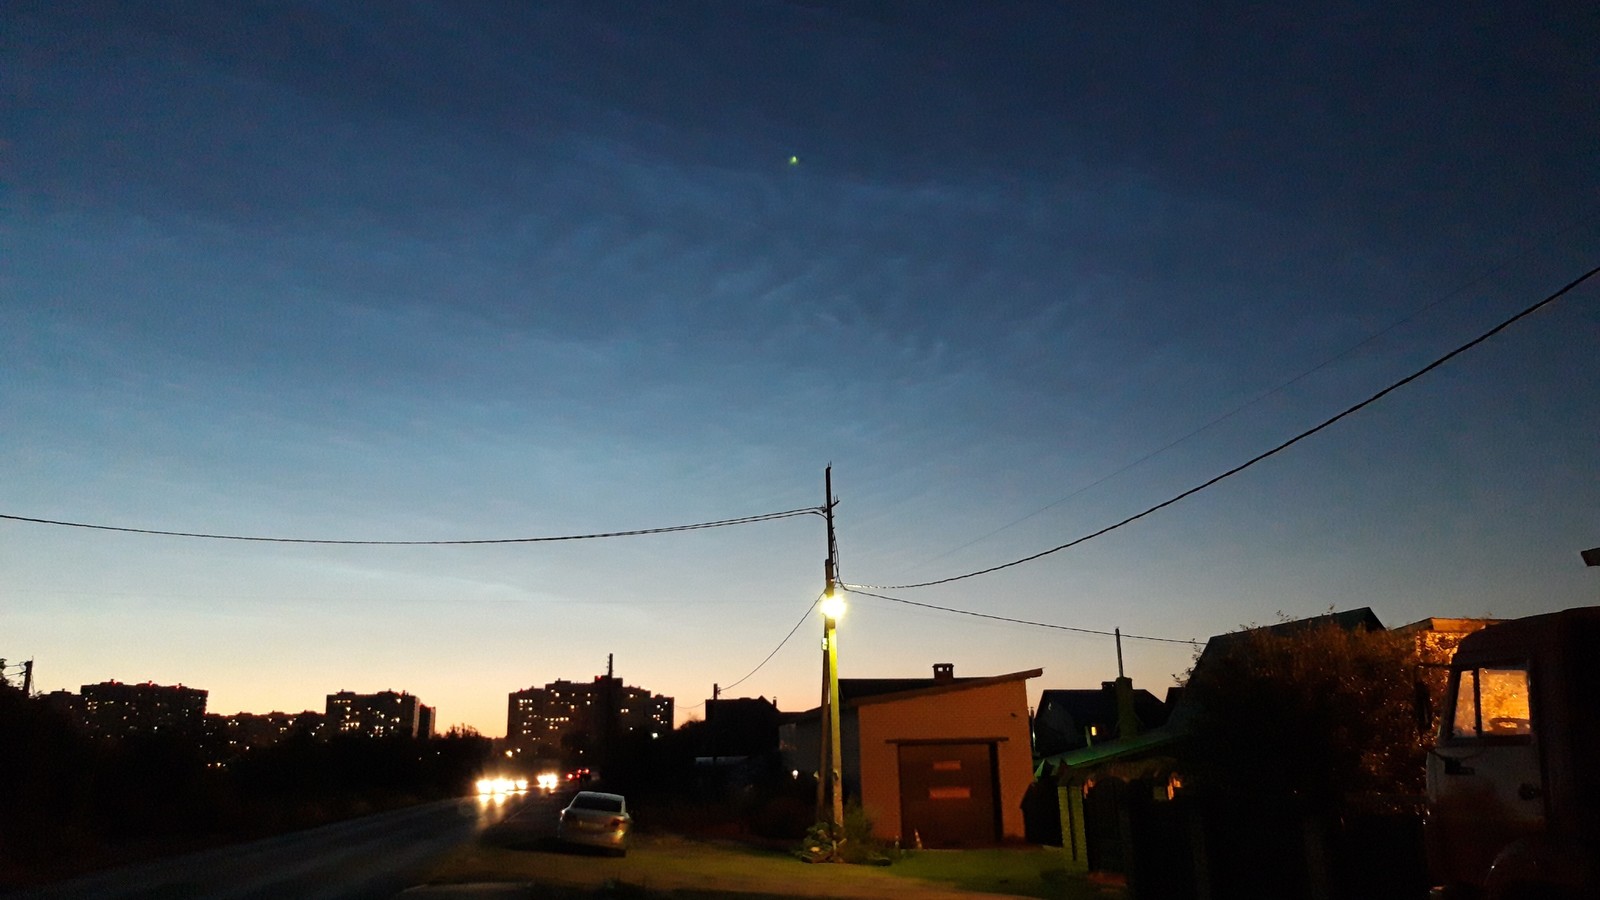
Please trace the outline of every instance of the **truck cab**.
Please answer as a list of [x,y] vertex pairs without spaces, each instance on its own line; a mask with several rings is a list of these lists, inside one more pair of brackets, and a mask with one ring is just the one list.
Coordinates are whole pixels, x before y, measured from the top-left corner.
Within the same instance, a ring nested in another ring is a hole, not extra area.
[[1434,899],[1527,900],[1534,898],[1600,898],[1600,606],[1511,620],[1464,637],[1452,661],[1436,746],[1428,757],[1426,838]]

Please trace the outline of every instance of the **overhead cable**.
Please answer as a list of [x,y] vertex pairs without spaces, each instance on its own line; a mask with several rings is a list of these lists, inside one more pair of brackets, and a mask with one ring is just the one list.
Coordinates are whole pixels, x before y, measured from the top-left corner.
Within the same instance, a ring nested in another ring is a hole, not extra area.
[[896,585],[866,585],[862,586],[880,590],[905,590],[945,584],[984,575],[1023,564],[1078,545],[1113,531],[1165,508],[1233,476],[1315,434],[1441,366],[1448,361],[1486,341],[1515,323],[1552,303],[1600,272],[1597,265],[1548,296],[1515,314],[1477,337],[1459,346],[1414,372],[1339,413],[1281,443],[1222,473],[1173,497],[1117,522],[1063,544],[1005,563],[958,575],[920,583]]
[[461,540],[359,540],[271,537],[174,531],[82,523],[20,516],[0,513],[0,519],[30,523],[137,534],[238,541],[330,545],[351,545],[414,546],[510,544],[569,541],[638,536],[680,532],[771,521],[796,516],[822,513],[821,508],[802,508],[790,510],[690,524],[642,529],[571,535]]
[[723,689],[730,689],[746,681],[767,664],[776,654],[793,636],[805,622],[822,598],[820,593],[786,636],[754,669],[738,680],[724,687]]
[[1151,451],[1048,504],[923,562],[918,567],[935,561],[981,542],[1099,486],[1203,433],[1268,398],[1281,393],[1301,381],[1321,371],[1396,329],[1408,324],[1501,272],[1528,255],[1534,246],[1549,242],[1579,228],[1600,221],[1600,213],[1571,223],[1518,253],[1509,256],[1421,307],[1357,341],[1310,368],[1234,407],[1230,410],[1164,445]]
[[[914,601],[871,592],[858,585],[844,585],[853,594],[866,596],[922,608],[1015,624],[1101,636],[1117,636],[1119,632],[1040,622],[990,614]],[[1120,637],[1129,639],[1193,645],[1199,644],[1197,640],[1147,636],[1121,632]]]
[[[806,621],[823,595],[819,594],[788,633],[779,643],[757,666],[744,676],[728,685],[721,686],[721,690],[727,690],[737,686],[750,678],[763,668],[786,644]],[[679,709],[696,709],[706,705],[703,701],[697,704],[675,707]]]

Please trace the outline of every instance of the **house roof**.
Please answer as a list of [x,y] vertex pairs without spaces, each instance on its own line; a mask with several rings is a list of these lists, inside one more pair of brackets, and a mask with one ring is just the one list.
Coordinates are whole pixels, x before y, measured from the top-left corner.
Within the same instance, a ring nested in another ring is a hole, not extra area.
[[[1123,738],[1050,756],[1040,760],[1038,772],[1095,766],[1157,756],[1183,737],[1195,713],[1192,698],[1186,696],[1183,688],[1169,689],[1169,717],[1165,725],[1129,738]],[[1250,633],[1263,631],[1277,635],[1289,635],[1330,624],[1349,630],[1360,628],[1370,631],[1381,631],[1385,628],[1369,607],[1350,610],[1217,635],[1210,638],[1195,665],[1196,669],[1206,664],[1207,659],[1246,639]],[[1413,629],[1438,624],[1448,626],[1474,621],[1455,619],[1429,619],[1406,627]],[[1482,635],[1494,631],[1490,629],[1472,636],[1473,640],[1483,640]]]
[[1466,634],[1480,630],[1490,625],[1497,624],[1505,620],[1488,618],[1455,618],[1431,617],[1390,630],[1401,633],[1428,632],[1440,632],[1450,634]]
[[1111,741],[1058,754],[1040,759],[1036,767],[1036,776],[1066,770],[1083,768],[1151,754],[1164,749],[1178,741],[1182,736],[1178,731],[1165,727],[1159,727],[1132,737]]
[[775,705],[764,697],[751,698],[708,699],[705,705],[708,720],[714,712],[731,716],[757,716],[778,713]]
[[[1118,712],[1115,691],[1109,683],[1097,689],[1049,689],[1042,692],[1039,703],[1041,715],[1047,707],[1054,707],[1069,716],[1073,723],[1081,726],[1088,723],[1111,724],[1118,720]],[[1167,709],[1164,703],[1146,689],[1132,689],[1132,696],[1135,714],[1143,725],[1152,726],[1165,721]]]
[[994,676],[971,678],[956,678],[944,681],[932,679],[911,679],[923,683],[921,686],[911,687],[902,690],[860,695],[852,700],[845,700],[841,681],[841,701],[843,706],[857,706],[902,700],[914,697],[929,696],[982,687],[1014,681],[1021,681],[1042,676],[1042,667]]
[[934,678],[840,678],[840,693],[841,701],[846,704],[872,697],[887,694],[896,694],[919,690],[939,684],[964,684],[978,679],[967,677],[957,678],[944,682],[937,682]]
[[[960,677],[943,680],[932,678],[887,678],[839,679],[841,708],[849,708],[971,689],[1013,681],[1019,681],[1042,676],[1043,669],[1028,670],[987,677]],[[820,707],[813,707],[808,713],[816,713]]]
[[1382,631],[1386,628],[1368,606],[1360,608],[1278,623],[1273,625],[1253,627],[1216,635],[1208,639],[1203,653],[1244,640],[1248,634],[1263,632],[1279,636],[1290,635],[1332,624],[1346,630],[1364,629],[1368,631]]

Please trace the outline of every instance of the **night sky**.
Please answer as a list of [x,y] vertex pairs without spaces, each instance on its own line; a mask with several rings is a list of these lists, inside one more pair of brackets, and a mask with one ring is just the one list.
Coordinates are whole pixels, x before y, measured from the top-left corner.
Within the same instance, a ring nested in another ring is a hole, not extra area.
[[[134,3],[8,2],[0,93],[0,514],[152,529],[325,539],[436,540],[554,536],[661,527],[822,505],[824,467],[833,464],[842,577],[850,583],[896,585],[961,575],[1061,545],[1193,487],[1393,383],[1600,264],[1600,13],[1594,4],[1158,4],[879,2]],[[602,673],[609,652],[625,681],[677,697],[680,722],[777,648],[822,589],[823,521],[807,516],[733,527],[618,539],[460,547],[327,546],[207,541],[0,521],[0,656],[34,659],[41,690],[119,679],[206,687],[212,712],[321,709],[327,692],[410,690],[454,722],[503,735],[508,691]],[[1198,640],[1243,625],[1369,605],[1390,626],[1432,616],[1516,616],[1600,602],[1600,576],[1577,553],[1600,542],[1600,278],[1434,372],[1284,453],[1130,526],[1036,561],[939,587],[882,592],[923,603],[1079,628]],[[935,661],[976,676],[1043,667],[1029,689],[1091,687],[1117,674],[1109,638],[975,618],[856,595],[840,627],[844,677],[926,677]],[[785,710],[817,704],[820,625],[815,613],[768,663],[728,695],[775,697]],[[1128,674],[1159,696],[1192,661],[1189,644],[1127,641]]]

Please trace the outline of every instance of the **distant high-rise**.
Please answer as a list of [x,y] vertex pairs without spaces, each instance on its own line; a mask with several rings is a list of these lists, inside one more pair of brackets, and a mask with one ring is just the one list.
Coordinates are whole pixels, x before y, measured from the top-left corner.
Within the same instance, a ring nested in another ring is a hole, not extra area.
[[[657,735],[670,731],[673,723],[673,699],[641,688],[624,685],[620,678],[603,674],[588,683],[561,680],[511,693],[508,699],[507,741],[520,749],[554,751],[574,748],[575,744],[599,745],[605,741],[609,731],[619,737],[636,732]],[[613,711],[610,719],[605,714],[608,703]]]
[[77,709],[79,720],[90,734],[104,737],[119,736],[136,733],[173,733],[197,735],[202,731],[208,691],[181,686],[165,686],[152,683],[132,684],[110,681],[81,687],[81,700]]
[[328,735],[357,734],[375,737],[400,735],[414,737],[433,737],[434,709],[420,703],[417,697],[404,692],[383,691],[373,694],[357,694],[348,690],[327,696],[325,729]]

